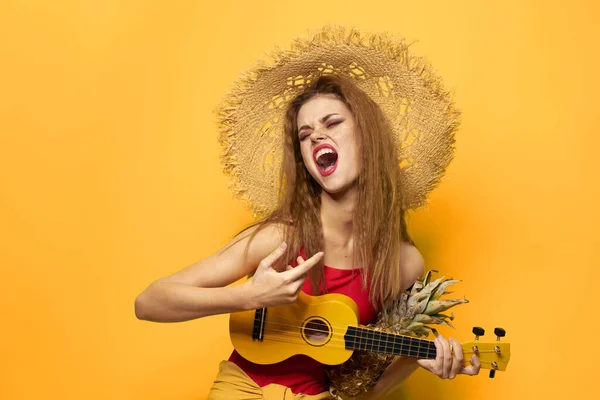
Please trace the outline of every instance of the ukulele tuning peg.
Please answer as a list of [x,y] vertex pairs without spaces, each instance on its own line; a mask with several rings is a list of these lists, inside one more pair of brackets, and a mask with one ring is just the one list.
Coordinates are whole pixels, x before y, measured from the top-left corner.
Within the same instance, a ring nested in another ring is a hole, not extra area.
[[491,365],[492,369],[490,370],[489,375],[490,378],[494,378],[495,377],[495,373],[496,371],[499,367],[497,363],[495,361],[491,363]]
[[504,329],[498,327],[494,329],[494,333],[497,337],[497,341],[498,341],[503,337],[507,334],[506,333]]
[[473,327],[472,331],[475,336],[475,340],[479,340],[479,337],[484,335],[485,334],[485,330],[483,328],[479,327]]

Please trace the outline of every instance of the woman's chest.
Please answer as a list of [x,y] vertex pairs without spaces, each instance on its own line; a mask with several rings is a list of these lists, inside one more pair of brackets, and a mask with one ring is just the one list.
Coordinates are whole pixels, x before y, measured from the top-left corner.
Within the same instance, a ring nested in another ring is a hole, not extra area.
[[349,270],[360,267],[359,265],[355,265],[354,251],[352,246],[341,246],[332,244],[325,240],[324,247],[324,264],[339,269]]
[[[363,286],[363,277],[360,269],[352,269],[346,270],[329,267],[325,264],[324,270],[323,283],[326,289],[326,293],[335,293],[342,294],[349,297],[357,304],[359,311],[359,320],[360,324],[365,325],[374,322],[377,316],[377,311],[373,306],[370,300],[368,282],[366,286]],[[304,283],[302,291],[310,295],[314,295],[309,278]]]

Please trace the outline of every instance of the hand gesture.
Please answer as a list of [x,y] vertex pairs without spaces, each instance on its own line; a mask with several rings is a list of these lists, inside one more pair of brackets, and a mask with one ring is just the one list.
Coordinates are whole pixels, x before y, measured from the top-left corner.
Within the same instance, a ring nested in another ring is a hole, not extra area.
[[436,348],[436,356],[435,360],[423,359],[416,361],[420,366],[433,373],[443,379],[453,379],[457,374],[478,375],[481,365],[478,355],[474,354],[470,361],[470,365],[464,367],[464,354],[460,343],[451,337],[448,341],[440,334],[434,341]]
[[305,260],[301,257],[296,258],[298,265],[294,268],[288,265],[285,271],[281,272],[276,271],[273,267],[276,261],[284,255],[287,247],[285,242],[260,262],[256,271],[249,283],[251,287],[252,296],[258,308],[289,304],[295,302],[298,295],[311,268],[315,266],[322,258],[325,253],[319,252],[307,260]]

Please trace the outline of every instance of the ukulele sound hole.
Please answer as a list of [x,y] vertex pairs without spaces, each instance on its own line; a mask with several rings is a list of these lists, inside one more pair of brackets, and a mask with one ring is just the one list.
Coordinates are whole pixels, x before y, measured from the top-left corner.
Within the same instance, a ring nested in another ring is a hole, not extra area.
[[321,318],[317,317],[313,317],[306,320],[302,327],[302,335],[305,341],[309,344],[313,346],[323,346],[331,339],[332,333],[330,324],[325,320]]

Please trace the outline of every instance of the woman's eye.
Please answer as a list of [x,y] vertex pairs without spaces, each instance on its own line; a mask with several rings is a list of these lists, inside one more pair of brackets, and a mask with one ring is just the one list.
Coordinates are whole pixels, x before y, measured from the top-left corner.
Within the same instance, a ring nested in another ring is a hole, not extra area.
[[300,141],[304,141],[306,138],[310,136],[310,132],[303,131],[300,135],[299,138]]
[[330,128],[341,123],[343,121],[335,121],[331,122],[331,123],[327,125],[327,128]]

